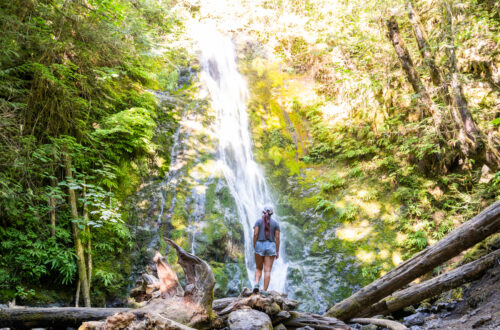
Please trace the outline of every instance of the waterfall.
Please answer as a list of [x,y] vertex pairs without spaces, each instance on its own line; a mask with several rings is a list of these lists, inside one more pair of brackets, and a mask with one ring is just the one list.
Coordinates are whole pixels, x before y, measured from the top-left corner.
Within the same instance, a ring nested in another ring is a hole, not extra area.
[[[263,205],[274,205],[263,174],[253,157],[246,105],[248,97],[248,92],[245,80],[237,70],[235,49],[231,40],[217,31],[215,27],[208,25],[203,25],[196,29],[196,37],[201,50],[201,60],[202,68],[201,79],[205,83],[211,97],[211,104],[217,115],[216,130],[219,142],[219,161],[221,168],[237,207],[238,216],[244,230],[245,261],[250,283],[254,285],[254,279],[255,265],[253,247],[253,226],[257,219],[261,218]],[[281,237],[280,258],[274,262],[269,289],[284,293],[288,266],[283,246],[286,240],[281,231]],[[279,216],[275,213],[272,217],[279,222]]]

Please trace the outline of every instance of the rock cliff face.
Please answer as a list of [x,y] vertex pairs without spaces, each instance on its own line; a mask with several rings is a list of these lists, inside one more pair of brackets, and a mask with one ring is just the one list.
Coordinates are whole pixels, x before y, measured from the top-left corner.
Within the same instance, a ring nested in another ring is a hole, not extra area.
[[[242,267],[243,261],[242,246],[243,232],[236,214],[234,201],[218,166],[216,157],[217,143],[214,133],[214,112],[209,108],[207,99],[199,95],[200,89],[197,73],[193,68],[188,79],[188,87],[174,95],[157,94],[161,107],[176,107],[178,116],[176,126],[167,127],[160,123],[156,131],[157,143],[164,143],[164,158],[169,160],[170,164],[165,173],[147,180],[130,200],[130,217],[135,225],[133,230],[138,248],[133,255],[136,278],[151,259],[155,250],[166,248],[162,236],[176,240],[183,248],[209,261],[217,279],[216,296],[237,295],[243,285],[247,285],[246,271]],[[172,252],[167,256],[172,260],[173,256]],[[187,80],[182,75],[179,79]]]

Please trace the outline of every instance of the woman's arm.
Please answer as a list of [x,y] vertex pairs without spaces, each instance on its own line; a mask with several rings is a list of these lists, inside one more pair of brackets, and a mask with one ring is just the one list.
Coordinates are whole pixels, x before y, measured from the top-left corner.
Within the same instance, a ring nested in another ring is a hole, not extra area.
[[276,249],[276,259],[280,258],[279,257],[280,240],[280,232],[279,230],[275,230]]
[[255,246],[258,238],[259,229],[259,226],[255,226],[254,229],[253,242],[253,246],[255,250]]

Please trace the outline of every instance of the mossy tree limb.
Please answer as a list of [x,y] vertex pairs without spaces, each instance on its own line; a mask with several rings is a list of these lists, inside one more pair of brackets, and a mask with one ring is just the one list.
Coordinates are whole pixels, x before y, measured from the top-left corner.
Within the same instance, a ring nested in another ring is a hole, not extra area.
[[464,265],[432,279],[398,292],[364,310],[359,316],[367,317],[380,314],[388,314],[431,297],[435,296],[441,293],[461,285],[477,278],[490,268],[495,265],[500,258],[500,250],[496,250],[477,260]]
[[326,314],[343,320],[348,320],[361,314],[364,309],[398,290],[418,277],[423,275],[430,271],[435,267],[455,256],[461,252],[471,247],[500,230],[500,201],[497,201],[475,217],[463,224],[433,246],[427,248],[401,264],[394,269],[349,297],[332,307]]

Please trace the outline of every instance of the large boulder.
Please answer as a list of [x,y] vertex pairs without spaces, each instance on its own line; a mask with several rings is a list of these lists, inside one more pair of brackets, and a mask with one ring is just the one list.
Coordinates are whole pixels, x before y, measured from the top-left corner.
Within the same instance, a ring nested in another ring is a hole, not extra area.
[[250,309],[243,309],[234,311],[229,314],[228,321],[229,329],[234,330],[272,330],[273,328],[271,320],[269,316],[265,313],[256,310]]

